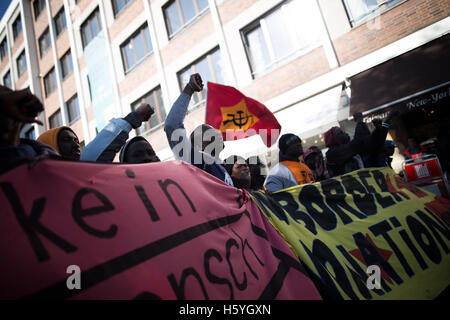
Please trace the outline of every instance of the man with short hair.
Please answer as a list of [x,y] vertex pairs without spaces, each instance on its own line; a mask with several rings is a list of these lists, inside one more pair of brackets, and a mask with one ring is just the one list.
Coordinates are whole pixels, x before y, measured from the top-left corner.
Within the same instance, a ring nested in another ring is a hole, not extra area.
[[203,83],[199,74],[192,74],[189,82],[173,105],[165,121],[164,129],[170,146],[176,159],[183,160],[205,171],[233,187],[232,179],[221,163],[219,156],[224,147],[223,139],[221,133],[209,125],[203,124],[197,127],[191,135],[191,140],[188,139],[183,123],[185,118],[190,100],[194,92],[199,92],[203,90]]
[[303,153],[303,149],[301,139],[297,136],[293,134],[285,134],[280,137],[278,144],[279,148],[279,163],[270,170],[264,186],[266,190],[273,192],[294,186],[309,183],[314,183],[315,181],[314,176],[310,169],[304,164],[300,162],[300,157]]

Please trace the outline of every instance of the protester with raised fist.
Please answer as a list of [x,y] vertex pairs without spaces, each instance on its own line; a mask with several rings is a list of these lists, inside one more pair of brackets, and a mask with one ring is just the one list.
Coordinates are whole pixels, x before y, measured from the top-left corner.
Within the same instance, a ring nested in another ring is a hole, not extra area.
[[200,74],[193,74],[190,78],[189,82],[173,105],[165,121],[164,128],[170,146],[176,159],[183,160],[209,173],[228,184],[234,186],[230,176],[223,166],[219,156],[224,147],[222,135],[215,129],[209,125],[203,124],[197,127],[191,135],[191,139],[188,139],[186,131],[184,127],[184,121],[189,103],[194,92],[199,92],[203,90],[203,82]]

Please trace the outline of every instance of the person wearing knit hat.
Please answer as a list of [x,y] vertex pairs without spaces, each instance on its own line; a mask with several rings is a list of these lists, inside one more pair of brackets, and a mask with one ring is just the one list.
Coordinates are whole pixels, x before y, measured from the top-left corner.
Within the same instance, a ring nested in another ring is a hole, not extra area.
[[324,180],[328,178],[328,174],[326,169],[325,164],[321,150],[316,146],[312,146],[304,152],[302,156],[305,163],[307,165],[314,175],[316,182]]
[[279,163],[270,170],[265,183],[265,189],[272,192],[298,185],[315,182],[314,176],[310,169],[304,164],[300,162],[300,157],[303,153],[302,143],[300,138],[293,134],[285,134],[280,137],[278,144],[279,148]]
[[77,136],[75,132],[69,127],[61,126],[46,131],[40,135],[37,139],[38,142],[44,143],[56,150],[58,154],[66,158],[73,160],[79,160],[81,153],[80,144]]
[[[142,103],[136,110],[131,112],[125,118],[113,118],[110,121],[84,149],[81,155],[81,161],[92,161],[106,163],[114,162],[113,161],[116,155],[126,143],[129,136],[129,132],[133,129],[139,128],[142,124],[144,122],[149,120],[154,111],[150,105],[146,103]],[[154,153],[154,151],[146,140],[143,138],[147,144],[143,143],[137,144],[143,148],[138,153],[144,154],[150,150]]]
[[134,164],[156,162],[160,162],[159,158],[156,154],[149,142],[142,136],[136,136],[128,141],[124,146],[121,151],[119,157],[120,163],[127,163]]

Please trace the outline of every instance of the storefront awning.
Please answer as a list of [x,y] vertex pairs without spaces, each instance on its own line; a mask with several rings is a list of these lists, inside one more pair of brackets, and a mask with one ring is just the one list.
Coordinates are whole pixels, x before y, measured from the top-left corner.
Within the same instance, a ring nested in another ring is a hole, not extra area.
[[422,46],[370,69],[358,74],[351,78],[350,116],[359,111],[366,114],[380,109],[384,107],[390,106],[420,94],[446,85],[450,79],[450,33]]

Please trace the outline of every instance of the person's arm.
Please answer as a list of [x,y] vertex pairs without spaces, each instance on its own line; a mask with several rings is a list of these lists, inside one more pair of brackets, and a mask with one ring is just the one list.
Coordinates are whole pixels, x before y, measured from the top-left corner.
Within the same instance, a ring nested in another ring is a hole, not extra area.
[[189,82],[183,90],[183,91],[175,102],[166,118],[164,125],[164,130],[165,130],[169,145],[173,152],[176,159],[185,161],[192,164],[200,164],[195,161],[197,155],[202,159],[200,152],[193,147],[188,137],[183,123],[191,97],[194,93],[203,90],[203,85],[202,80],[199,74],[192,74]]
[[142,104],[134,111],[130,113],[124,118],[114,119],[110,120],[109,124],[102,129],[94,139],[83,150],[80,160],[84,161],[107,162],[112,162],[117,154],[126,142],[131,130],[140,127],[143,121],[147,121],[154,112],[150,105],[146,104]]

